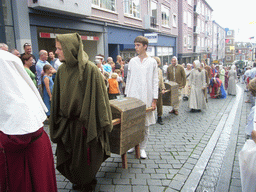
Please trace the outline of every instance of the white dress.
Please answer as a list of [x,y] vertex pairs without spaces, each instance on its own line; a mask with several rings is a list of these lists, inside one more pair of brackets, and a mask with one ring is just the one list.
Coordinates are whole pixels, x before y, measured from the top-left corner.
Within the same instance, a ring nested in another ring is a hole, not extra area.
[[[133,97],[141,100],[146,104],[146,108],[151,107],[153,99],[157,99],[158,97],[158,69],[156,60],[150,57],[145,58],[141,63],[139,56],[138,58],[138,56],[131,59],[128,66],[128,71],[126,85],[125,94],[126,92],[127,97]],[[156,123],[154,112],[147,112],[145,126],[148,126]]]
[[228,94],[235,95],[236,95],[236,88],[237,72],[234,70],[229,70],[228,74],[229,78],[228,83],[228,91],[227,89]]
[[191,90],[189,100],[189,108],[194,109],[205,109],[206,107],[206,100],[202,88],[206,88],[207,86],[206,81],[205,72],[203,69],[200,73],[197,69],[193,69],[190,74],[189,83],[190,87],[191,85]]

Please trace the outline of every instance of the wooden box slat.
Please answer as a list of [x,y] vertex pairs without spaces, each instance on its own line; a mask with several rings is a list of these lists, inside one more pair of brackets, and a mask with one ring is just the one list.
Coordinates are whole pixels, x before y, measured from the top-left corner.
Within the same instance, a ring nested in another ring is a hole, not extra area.
[[140,99],[126,97],[122,100],[110,100],[110,104],[112,112],[113,119],[120,118],[121,122],[120,124],[114,126],[112,131],[110,135],[110,144],[111,152],[117,154],[122,155],[126,153],[126,151],[142,142],[144,140],[145,128],[146,106]]
[[178,104],[179,102],[179,87],[177,83],[172,81],[169,81],[171,82],[165,83],[166,90],[170,90],[170,91],[165,93],[165,95],[164,93],[162,97],[163,99],[163,105],[168,106],[174,106]]

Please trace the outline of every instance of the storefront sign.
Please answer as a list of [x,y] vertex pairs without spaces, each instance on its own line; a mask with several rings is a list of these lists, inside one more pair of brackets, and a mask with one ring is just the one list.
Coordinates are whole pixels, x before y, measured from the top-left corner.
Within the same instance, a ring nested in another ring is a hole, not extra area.
[[149,43],[157,43],[158,41],[158,34],[156,33],[146,33],[145,32],[144,37],[148,38]]

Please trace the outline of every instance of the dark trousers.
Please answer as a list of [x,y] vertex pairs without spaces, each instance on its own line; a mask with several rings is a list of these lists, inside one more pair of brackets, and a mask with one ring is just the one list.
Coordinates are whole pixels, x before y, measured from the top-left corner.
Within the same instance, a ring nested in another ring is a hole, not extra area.
[[157,113],[158,117],[162,116],[163,114],[163,102],[162,97],[162,93],[159,89],[158,99],[157,104]]

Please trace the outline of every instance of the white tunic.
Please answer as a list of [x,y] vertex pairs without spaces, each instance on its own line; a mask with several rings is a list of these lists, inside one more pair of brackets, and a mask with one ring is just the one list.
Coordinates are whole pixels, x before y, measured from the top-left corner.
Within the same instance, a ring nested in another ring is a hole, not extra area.
[[[138,56],[131,59],[128,66],[128,70],[126,86],[125,92],[128,98],[129,97],[133,97],[141,100],[146,104],[146,108],[151,107],[152,105],[153,99],[158,99],[158,69],[156,60],[150,57],[145,58],[141,63],[139,56],[138,58]],[[156,123],[154,112],[147,112],[145,125],[148,126]]]

